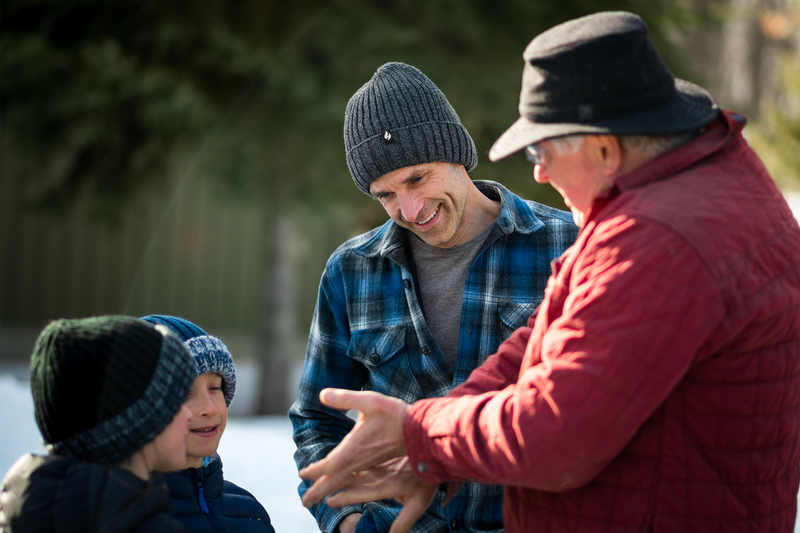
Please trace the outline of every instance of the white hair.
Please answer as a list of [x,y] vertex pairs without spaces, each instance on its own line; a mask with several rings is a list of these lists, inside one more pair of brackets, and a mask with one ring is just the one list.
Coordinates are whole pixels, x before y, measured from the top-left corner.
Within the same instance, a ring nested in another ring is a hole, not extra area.
[[668,135],[655,135],[651,136],[647,135],[622,135],[616,136],[625,150],[636,152],[647,157],[653,158],[691,140],[696,132],[683,132],[683,133]]
[[[624,150],[632,151],[651,158],[668,151],[690,140],[696,132],[685,133],[666,135],[618,135],[617,137]],[[549,139],[552,148],[559,155],[575,153],[582,145],[586,134],[575,134],[566,136]]]
[[583,144],[585,140],[585,135],[579,134],[565,136],[549,139],[551,146],[556,153],[560,155],[571,154],[577,151]]

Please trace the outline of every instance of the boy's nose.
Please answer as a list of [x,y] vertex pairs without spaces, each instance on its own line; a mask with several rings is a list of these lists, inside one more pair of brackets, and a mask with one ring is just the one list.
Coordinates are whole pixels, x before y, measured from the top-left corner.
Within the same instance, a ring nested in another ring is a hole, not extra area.
[[217,409],[216,404],[212,400],[211,396],[209,394],[205,394],[202,399],[199,412],[198,414],[207,414],[212,415],[216,413]]

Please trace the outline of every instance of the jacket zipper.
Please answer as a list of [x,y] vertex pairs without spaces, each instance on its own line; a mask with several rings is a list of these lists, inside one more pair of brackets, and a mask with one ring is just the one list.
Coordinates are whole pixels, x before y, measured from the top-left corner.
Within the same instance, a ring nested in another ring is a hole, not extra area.
[[198,490],[198,502],[202,511],[206,514],[209,514],[209,510],[204,496],[204,490],[203,486],[202,477],[198,476],[197,484]]

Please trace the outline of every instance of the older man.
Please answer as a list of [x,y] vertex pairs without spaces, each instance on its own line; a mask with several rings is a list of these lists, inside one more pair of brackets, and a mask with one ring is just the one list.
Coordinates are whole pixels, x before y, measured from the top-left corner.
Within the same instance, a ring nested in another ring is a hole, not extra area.
[[[352,96],[345,114],[345,144],[347,164],[358,189],[381,202],[390,218],[384,225],[343,244],[331,256],[322,277],[298,397],[289,414],[294,426],[297,465],[302,468],[326,456],[353,427],[354,423],[342,412],[321,405],[318,393],[326,387],[376,391],[409,401],[442,396],[464,381],[517,327],[521,326],[543,298],[551,263],[576,239],[577,229],[568,213],[519,198],[496,182],[472,181],[467,173],[478,163],[475,145],[445,96],[421,71],[404,63],[386,63]],[[502,486],[466,483],[446,509],[439,498],[418,521],[414,531],[428,532],[448,530],[483,532],[502,530]],[[401,510],[397,502],[385,501],[334,508],[323,502],[311,508],[322,532],[385,531]],[[300,485],[301,495],[311,483]]]
[[348,489],[328,499],[329,505],[392,495],[406,504],[392,531],[404,531],[443,481],[458,482],[470,479],[506,485],[504,516],[507,531],[691,531],[728,530],[791,531],[795,522],[800,449],[800,230],[781,194],[741,134],[745,118],[720,110],[703,88],[672,77],[648,39],[646,25],[633,13],[609,12],[573,20],[542,33],[526,48],[519,119],[495,144],[489,156],[494,161],[524,148],[533,162],[535,180],[553,185],[564,197],[582,228],[577,242],[553,268],[545,299],[536,314],[459,387],[444,398],[419,401],[410,406],[372,393],[322,391],[323,402],[334,408],[359,408],[362,421],[337,450],[300,474],[317,482],[304,496],[307,504],[342,486]]

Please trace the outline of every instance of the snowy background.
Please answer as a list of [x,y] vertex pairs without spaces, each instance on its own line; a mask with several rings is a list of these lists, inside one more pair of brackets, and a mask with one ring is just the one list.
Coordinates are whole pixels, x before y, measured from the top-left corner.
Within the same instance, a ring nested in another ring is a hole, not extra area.
[[[223,461],[225,478],[250,491],[263,504],[270,516],[277,533],[312,533],[318,531],[315,520],[301,504],[296,490],[299,480],[293,458],[295,447],[292,438],[291,422],[285,417],[255,417],[251,418],[230,418],[219,448],[219,453]],[[4,474],[21,455],[30,452],[44,453],[33,413],[33,403],[28,383],[17,380],[10,374],[0,374],[0,427],[2,431],[0,442],[0,473]],[[800,220],[800,193],[787,193],[786,197],[796,217]],[[795,525],[795,533],[800,533],[800,525]]]

